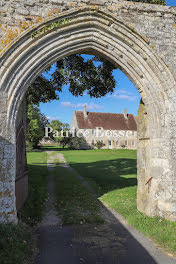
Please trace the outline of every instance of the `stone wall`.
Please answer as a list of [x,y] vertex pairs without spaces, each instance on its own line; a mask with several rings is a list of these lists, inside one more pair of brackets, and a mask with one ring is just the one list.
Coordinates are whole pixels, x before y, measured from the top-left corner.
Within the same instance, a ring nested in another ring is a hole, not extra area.
[[19,109],[18,117],[16,121],[16,172],[15,187],[16,201],[16,205],[17,211],[21,208],[25,201],[27,197],[28,193],[28,174],[27,170],[26,149],[26,102],[24,99]]
[[151,207],[149,206],[153,203],[154,204],[153,208],[156,208],[156,204],[155,206],[156,200],[153,199],[152,194],[153,190],[152,189],[153,185],[152,184],[153,179],[150,171],[151,163],[150,157],[151,157],[152,148],[150,140],[149,127],[149,122],[148,117],[144,103],[143,103],[141,99],[140,105],[138,111],[138,117],[137,121],[138,131],[137,160],[138,180],[138,187],[137,204],[138,210],[147,214],[154,215],[154,209],[152,213],[150,211]]
[[16,163],[16,147],[14,133],[14,128],[6,125],[7,119],[8,99],[6,94],[0,91],[0,121],[1,119],[0,126],[0,206],[3,210],[0,211],[0,222],[8,221],[16,223],[17,221],[16,205],[15,190],[15,180],[16,166],[15,161]]
[[121,0],[72,0],[74,1],[66,0],[27,0],[29,1],[21,0],[1,0],[0,25],[1,32],[0,33],[0,51],[7,47],[7,45],[12,44],[17,36],[18,36],[28,29],[39,25],[48,19],[59,16],[64,11],[72,9],[77,9],[90,6],[103,9],[112,13],[117,17],[119,21],[126,23],[129,27],[133,28],[147,39],[150,45],[162,58],[176,76],[176,44],[175,40],[176,36],[176,7],[163,6],[157,5],[130,2]]
[[[140,111],[145,121],[141,121],[141,127],[145,127],[150,139],[148,144],[141,136],[138,158],[138,179],[139,183],[138,196],[145,192],[145,197],[137,208],[149,215],[158,215],[175,221],[176,217],[176,117],[176,34],[176,7],[169,7],[113,0],[79,0],[75,1],[49,0],[31,0],[27,1],[21,0],[1,0],[0,25],[0,118],[0,221],[16,221],[15,181],[16,171],[16,121],[18,117],[20,106],[27,88],[34,79],[51,63],[71,54],[84,52],[86,53],[100,55],[108,59],[120,68],[130,79],[139,91],[143,100],[147,114],[147,120],[144,116],[144,110]],[[70,22],[46,31],[36,38],[32,38],[32,34],[39,29],[46,28],[54,22],[70,18]],[[150,187],[149,194],[145,191]],[[145,134],[142,128],[141,133]]]

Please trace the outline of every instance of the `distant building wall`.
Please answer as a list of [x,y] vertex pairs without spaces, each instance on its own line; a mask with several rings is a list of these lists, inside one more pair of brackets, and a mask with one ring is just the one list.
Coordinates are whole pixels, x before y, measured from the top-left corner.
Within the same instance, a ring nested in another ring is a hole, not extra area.
[[[131,131],[115,130],[111,130],[111,133],[116,133],[119,135],[117,136],[111,136],[107,137],[106,135],[108,134],[109,130],[104,130],[104,135],[102,136],[96,136],[96,129],[79,129],[80,133],[84,134],[83,135],[87,133],[89,135],[85,137],[87,144],[87,148],[95,148],[95,143],[96,145],[97,141],[101,141],[106,145],[102,148],[105,149],[136,149],[137,147],[137,131]],[[102,132],[98,133],[101,134],[101,133]]]
[[[99,128],[97,127],[90,129],[80,129],[76,118],[76,111],[74,111],[71,123],[71,130],[75,130],[84,136],[86,142],[83,146],[83,148],[95,148],[95,143],[96,145],[97,141],[103,141],[101,142],[105,144],[104,145],[103,149],[137,149],[137,131],[127,130],[103,130],[103,128]],[[116,136],[107,136],[108,132]],[[102,136],[102,132],[104,133]],[[84,108],[83,113],[85,110]]]

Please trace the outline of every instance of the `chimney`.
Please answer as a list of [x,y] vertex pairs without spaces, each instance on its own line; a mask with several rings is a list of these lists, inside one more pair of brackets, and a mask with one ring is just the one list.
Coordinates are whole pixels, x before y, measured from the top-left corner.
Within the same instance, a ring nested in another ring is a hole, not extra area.
[[87,108],[86,103],[83,108],[83,113],[85,118],[87,118]]
[[124,109],[123,113],[124,115],[124,117],[127,121],[128,117],[127,114],[127,109]]

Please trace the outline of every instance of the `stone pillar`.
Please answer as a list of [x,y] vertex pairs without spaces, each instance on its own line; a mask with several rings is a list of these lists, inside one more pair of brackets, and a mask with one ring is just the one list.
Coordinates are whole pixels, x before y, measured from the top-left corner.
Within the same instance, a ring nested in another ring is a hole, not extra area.
[[26,150],[26,110],[27,112],[26,106],[26,102],[27,101],[23,100],[20,106],[17,117],[16,122],[16,177],[15,182],[16,182],[15,186],[16,200],[16,205],[17,211],[22,207],[27,197],[28,193],[28,175],[27,171]]
[[10,222],[17,223],[16,201],[15,196],[15,183],[16,161],[16,155],[15,134],[15,128],[9,125],[7,127],[7,112],[8,98],[6,93],[0,91],[0,222]]
[[137,123],[138,134],[137,137],[137,173],[138,179],[137,200],[137,206],[138,210],[148,215],[152,215],[151,208],[151,192],[152,176],[150,172],[150,168],[151,164],[150,162],[151,158],[150,147],[149,126],[149,122],[145,106],[141,99],[141,101],[138,112]]
[[[175,193],[176,185],[175,176],[176,168],[175,161],[176,157],[176,153],[174,149],[176,145],[175,139],[169,133],[165,122],[160,128],[161,134],[158,133],[158,137],[152,135],[149,125],[149,121],[145,106],[141,100],[138,112],[138,135],[137,158],[138,183],[137,196],[137,206],[138,210],[144,213],[149,216],[159,216],[163,217],[168,220],[176,220],[176,191]],[[169,114],[166,114],[165,120],[169,119]]]

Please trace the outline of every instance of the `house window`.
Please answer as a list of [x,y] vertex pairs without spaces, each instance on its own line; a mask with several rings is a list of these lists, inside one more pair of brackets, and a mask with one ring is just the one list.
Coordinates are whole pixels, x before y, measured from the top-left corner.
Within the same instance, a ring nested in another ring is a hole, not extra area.
[[95,130],[93,128],[92,130],[92,134],[94,137],[95,133]]
[[108,142],[110,147],[112,143],[110,139]]
[[125,141],[125,146],[128,146],[128,141]]
[[132,131],[132,135],[134,136],[134,131]]
[[132,141],[132,146],[135,146],[135,141]]
[[92,140],[92,145],[94,145],[94,140]]
[[116,143],[117,147],[119,145],[119,141],[117,139]]
[[106,134],[108,137],[111,136],[111,130],[107,130]]

